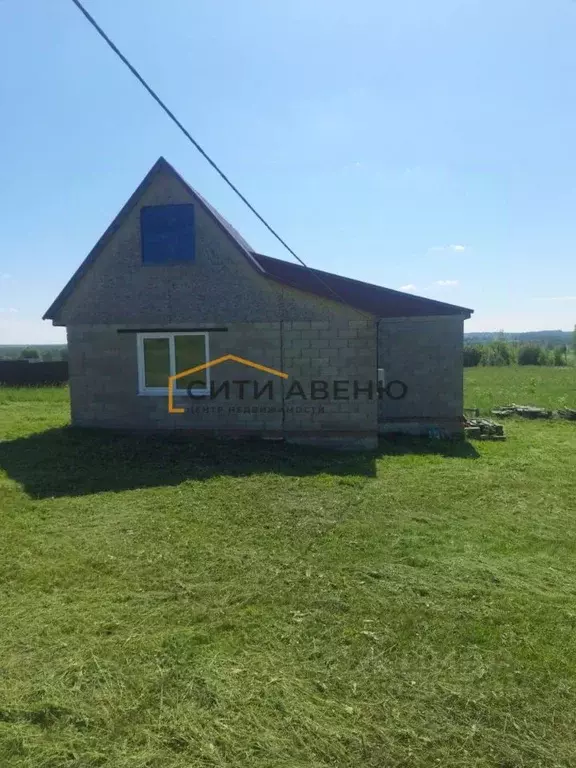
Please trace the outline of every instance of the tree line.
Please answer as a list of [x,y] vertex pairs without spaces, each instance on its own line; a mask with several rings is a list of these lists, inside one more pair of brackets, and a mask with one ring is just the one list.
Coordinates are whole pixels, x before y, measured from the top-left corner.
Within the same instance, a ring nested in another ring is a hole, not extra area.
[[48,350],[41,350],[31,347],[24,347],[20,352],[16,359],[23,360],[27,360],[31,362],[36,362],[40,361],[45,362],[68,360],[68,351],[66,347]]
[[464,367],[474,367],[479,365],[490,366],[526,365],[541,366],[559,366],[574,365],[576,361],[576,325],[571,345],[566,344],[540,343],[533,342],[525,343],[508,340],[502,335],[492,341],[484,343],[464,343]]

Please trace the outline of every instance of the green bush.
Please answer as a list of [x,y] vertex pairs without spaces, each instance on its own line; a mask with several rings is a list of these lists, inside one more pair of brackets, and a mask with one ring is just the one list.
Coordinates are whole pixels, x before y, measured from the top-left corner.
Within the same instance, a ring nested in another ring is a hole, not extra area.
[[536,344],[528,344],[520,347],[518,354],[518,365],[547,365],[547,355],[545,350]]
[[488,344],[484,345],[482,352],[482,364],[489,366],[500,366],[509,365],[515,362],[515,350],[512,344],[502,339],[497,339]]
[[32,360],[36,360],[40,359],[39,353],[36,349],[29,347],[25,347],[20,354],[20,359],[25,360],[25,359]]
[[463,361],[464,367],[474,367],[479,365],[482,359],[482,348],[478,346],[474,345],[465,345],[463,352]]
[[508,341],[504,338],[497,338],[490,342],[464,345],[464,367],[489,366],[507,366],[517,363],[521,365],[548,366],[563,366],[576,364],[576,360],[565,345],[540,344],[535,342],[519,345],[518,342]]

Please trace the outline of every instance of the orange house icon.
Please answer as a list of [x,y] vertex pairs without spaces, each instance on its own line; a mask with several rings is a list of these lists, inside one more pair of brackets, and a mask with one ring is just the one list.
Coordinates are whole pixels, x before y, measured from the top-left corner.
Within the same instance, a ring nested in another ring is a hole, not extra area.
[[185,408],[174,408],[174,387],[177,380],[195,373],[198,373],[227,361],[237,362],[269,374],[277,376],[284,379],[288,379],[288,374],[283,372],[231,354],[227,354],[219,358],[207,362],[201,365],[186,370],[168,377],[168,412],[174,414],[185,413]]

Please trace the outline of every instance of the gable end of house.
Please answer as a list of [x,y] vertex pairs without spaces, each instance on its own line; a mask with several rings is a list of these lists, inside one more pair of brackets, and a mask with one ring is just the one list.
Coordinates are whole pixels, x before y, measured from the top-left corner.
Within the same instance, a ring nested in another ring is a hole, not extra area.
[[[68,324],[63,314],[67,304],[82,287],[84,279],[90,274],[99,259],[108,249],[156,181],[163,174],[181,190],[175,209],[198,207],[214,232],[218,230],[221,243],[223,238],[249,269],[243,269],[244,279],[254,281],[256,275],[268,279],[253,286],[256,290],[265,291],[267,282],[270,286],[285,286],[307,296],[316,304],[320,298],[319,312],[326,301],[333,307],[335,303],[374,318],[428,317],[458,315],[465,318],[473,314],[471,309],[390,289],[256,253],[234,227],[211,206],[196,190],[192,188],[164,158],[160,157],[150,170],[44,315],[43,319],[51,320],[56,324]],[[162,207],[154,203],[151,209],[141,205],[141,221],[161,221]],[[162,253],[162,231],[157,244],[154,248],[145,249],[145,243],[139,241],[136,249],[141,251],[141,261],[146,263],[146,255]],[[97,297],[92,297],[93,301],[105,301],[106,290],[100,274]],[[253,298],[245,289],[239,288],[234,300],[252,302]],[[143,279],[137,290],[144,291],[150,288],[150,283]],[[133,271],[125,276],[124,288],[135,277]],[[191,209],[189,226],[194,227],[195,213]],[[186,210],[179,210],[177,218],[186,220]],[[113,267],[114,261],[104,261],[104,269]],[[157,280],[169,279],[165,273],[158,273]],[[167,287],[164,301],[169,302],[170,291]],[[162,291],[158,290],[157,300],[162,301]],[[143,213],[154,213],[158,215],[144,217]],[[87,290],[85,285],[82,293],[86,298]],[[231,285],[240,285],[232,279]],[[113,300],[122,300],[117,294]],[[188,262],[195,261],[192,255]],[[132,309],[137,314],[138,307]]]

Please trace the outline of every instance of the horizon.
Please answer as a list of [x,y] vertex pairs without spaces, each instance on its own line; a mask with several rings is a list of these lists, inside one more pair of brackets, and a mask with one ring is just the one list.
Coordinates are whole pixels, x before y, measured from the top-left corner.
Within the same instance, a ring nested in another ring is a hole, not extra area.
[[[576,69],[576,4],[565,2],[527,7],[520,1],[441,0],[432,7],[423,0],[400,7],[364,0],[352,7],[343,0],[296,1],[285,7],[251,0],[223,12],[207,0],[173,0],[160,7],[148,0],[87,0],[88,9],[203,146],[309,267],[475,310],[464,332],[495,333],[514,326],[521,333],[552,327],[570,332],[576,321],[576,273],[574,211],[576,204],[576,156],[570,150],[576,126],[576,105],[568,96]],[[66,331],[40,319],[157,158],[163,155],[260,253],[292,260],[175,128],[74,7],[32,0],[28,13],[17,4],[0,3],[0,27],[7,32],[0,59],[7,73],[2,105],[12,118],[0,127],[4,158],[0,197],[4,222],[0,237],[0,344],[64,344]]]
[[[489,331],[468,331],[464,330],[464,335],[495,334],[495,335],[503,333],[509,335],[518,335],[540,333],[540,334],[573,333],[574,329],[540,329],[524,331],[508,331],[504,329]],[[0,348],[9,347],[17,347],[54,346],[58,347],[67,346],[67,341],[65,338],[64,341],[42,342],[27,341],[23,342],[8,343],[0,342]]]

